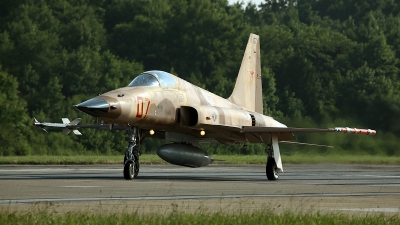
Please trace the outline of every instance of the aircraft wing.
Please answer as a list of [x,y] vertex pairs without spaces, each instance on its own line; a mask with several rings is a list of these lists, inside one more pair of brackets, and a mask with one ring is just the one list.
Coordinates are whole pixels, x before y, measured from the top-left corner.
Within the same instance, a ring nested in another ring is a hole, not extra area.
[[270,133],[278,134],[278,140],[281,142],[286,141],[297,140],[293,134],[294,133],[317,133],[334,132],[349,133],[353,134],[376,135],[376,130],[364,129],[338,127],[325,129],[315,128],[304,128],[282,127],[263,127],[243,126],[240,132],[244,134],[247,140],[252,143],[265,143],[268,139]]
[[337,132],[346,133],[357,134],[372,135],[376,135],[376,131],[375,130],[367,129],[363,129],[344,127],[339,127],[323,129],[317,128],[304,128],[282,127],[259,127],[247,126],[243,126],[240,132],[243,133],[310,133],[333,132]]
[[247,126],[243,126],[240,132],[241,133],[286,133],[313,132],[335,132],[335,129],[331,128],[327,129],[309,128],[302,128],[282,127],[261,127]]

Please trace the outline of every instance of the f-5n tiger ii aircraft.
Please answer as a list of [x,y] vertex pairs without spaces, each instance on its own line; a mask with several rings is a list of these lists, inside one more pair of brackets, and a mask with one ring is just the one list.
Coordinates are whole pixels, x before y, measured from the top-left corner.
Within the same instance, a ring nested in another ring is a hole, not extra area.
[[161,138],[173,142],[159,147],[157,151],[158,156],[168,162],[176,165],[192,167],[199,167],[209,165],[213,160],[205,151],[199,148],[199,143],[216,141],[222,143],[229,144],[266,143],[267,154],[266,175],[269,180],[277,180],[283,169],[278,142],[295,140],[293,133],[302,132],[336,132],[371,135],[375,135],[376,131],[368,129],[344,128],[339,127],[326,129],[304,128],[290,128],[268,116],[263,115],[260,51],[260,40],[258,35],[250,34],[245,52],[234,89],[230,97],[226,99],[209,92],[169,73],[155,70],[141,73],[126,87],[120,88],[100,95],[74,106],[84,113],[109,123],[107,124],[77,125],[82,120],[78,118],[71,122],[67,118],[63,118],[63,123],[41,123],[35,119],[35,125],[43,128],[62,128],[65,135],[72,131],[77,135],[81,135],[78,128],[88,128],[118,130],[126,130],[128,138],[128,145],[125,153],[123,174],[125,179],[129,180],[137,177],[139,170],[140,144],[145,137]]

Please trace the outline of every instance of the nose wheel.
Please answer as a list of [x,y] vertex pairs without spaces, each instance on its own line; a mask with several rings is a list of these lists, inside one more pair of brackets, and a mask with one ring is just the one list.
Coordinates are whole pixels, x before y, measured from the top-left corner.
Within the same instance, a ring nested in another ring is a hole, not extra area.
[[139,172],[139,163],[137,162],[128,161],[124,166],[124,178],[127,180],[131,180],[137,177],[137,176]]

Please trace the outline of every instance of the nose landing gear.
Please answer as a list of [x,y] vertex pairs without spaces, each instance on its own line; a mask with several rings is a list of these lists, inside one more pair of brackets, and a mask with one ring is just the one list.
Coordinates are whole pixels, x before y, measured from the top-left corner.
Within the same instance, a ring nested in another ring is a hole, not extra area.
[[123,172],[125,180],[131,180],[137,177],[139,170],[140,165],[139,161],[140,151],[141,133],[139,129],[140,128],[134,127],[133,128],[129,128],[127,132],[128,136],[128,144],[124,159],[124,168]]

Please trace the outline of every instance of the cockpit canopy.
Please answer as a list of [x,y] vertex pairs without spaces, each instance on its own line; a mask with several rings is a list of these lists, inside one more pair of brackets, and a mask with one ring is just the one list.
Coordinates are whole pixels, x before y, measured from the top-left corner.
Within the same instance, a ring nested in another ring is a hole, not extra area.
[[150,71],[144,72],[140,74],[135,78],[133,80],[128,86],[128,87],[141,86],[150,86],[171,87],[176,87],[175,80],[171,74],[163,71],[152,70],[154,71]]

